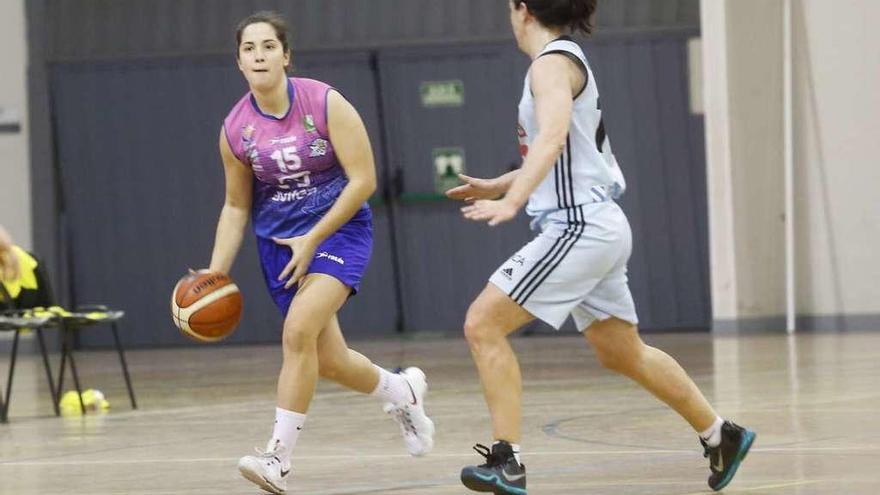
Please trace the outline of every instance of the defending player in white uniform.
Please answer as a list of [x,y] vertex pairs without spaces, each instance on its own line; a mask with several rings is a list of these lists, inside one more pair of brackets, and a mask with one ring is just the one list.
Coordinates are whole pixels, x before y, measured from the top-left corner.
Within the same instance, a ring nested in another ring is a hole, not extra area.
[[521,378],[517,361],[506,336],[537,317],[558,329],[570,313],[605,368],[629,376],[681,415],[697,431],[710,463],[709,486],[718,491],[729,483],[754,440],[754,433],[720,418],[679,364],[667,354],[644,343],[638,335],[637,316],[627,282],[626,267],[633,243],[628,220],[614,200],[625,191],[625,182],[605,134],[597,85],[582,49],[566,34],[577,29],[589,34],[597,0],[510,0],[511,23],[520,49],[532,58],[519,108],[519,137],[524,159],[521,169],[491,180],[461,176],[465,184],[446,193],[452,198],[474,201],[462,209],[465,218],[495,225],[511,220],[524,205],[539,235],[501,265],[468,311],[464,331],[479,372],[492,419],[494,442],[491,448],[480,445],[474,448],[487,459],[485,464],[465,467],[461,473],[462,484],[475,491],[525,495],[526,487],[525,469],[519,457]]
[[[593,320],[615,316],[633,324],[637,323],[635,307],[627,285],[626,266],[631,250],[631,232],[625,215],[613,200],[625,191],[625,181],[604,132],[597,88],[581,48],[569,38],[563,37],[547,44],[538,56],[557,54],[567,57],[583,71],[586,86],[572,100],[571,123],[561,154],[553,165],[553,174],[548,173],[529,196],[526,211],[533,219],[532,226],[542,232],[499,268],[489,280],[530,313],[558,329],[571,313],[579,329],[587,328]],[[527,75],[519,108],[519,137],[525,160],[539,132],[534,95]]]

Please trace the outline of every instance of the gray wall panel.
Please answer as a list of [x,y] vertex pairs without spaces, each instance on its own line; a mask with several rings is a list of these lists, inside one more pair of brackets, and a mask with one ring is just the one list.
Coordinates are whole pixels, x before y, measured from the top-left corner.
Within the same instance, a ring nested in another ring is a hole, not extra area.
[[406,306],[406,328],[411,331],[436,331],[453,332],[461,330],[467,308],[482,288],[495,268],[530,237],[526,219],[522,216],[510,224],[493,229],[463,220],[455,203],[421,203],[405,205],[401,208],[401,222],[399,233],[402,240],[402,260],[404,299]]
[[702,120],[689,115],[685,38],[659,39],[632,40],[617,46],[599,43],[591,52],[597,72],[607,126],[615,152],[628,178],[628,190],[621,202],[633,227],[635,248],[630,264],[630,278],[643,326],[650,328],[705,327],[709,317],[706,239],[706,208],[703,141],[695,136],[702,127]]
[[[293,27],[293,46],[298,50],[362,47],[381,47],[409,44],[511,39],[507,8],[501,0],[289,0],[48,0],[47,20],[50,34],[49,60],[72,60],[230,53],[234,51],[233,27],[239,19],[258,9],[275,9],[287,15]],[[699,0],[608,0],[600,3],[597,19],[600,38],[606,31],[697,27],[699,22]]]
[[[516,107],[527,62],[509,44],[460,47],[415,48],[382,51],[380,63],[386,106],[385,115],[390,137],[390,166],[403,169],[404,194],[429,194],[434,192],[432,150],[439,147],[462,147],[465,153],[467,173],[477,176],[493,176],[504,172],[520,161],[515,139]],[[485,284],[494,267],[530,237],[525,218],[521,216],[514,224],[494,229],[463,221],[457,204],[444,201],[411,202],[405,196],[400,208],[401,260],[407,329],[453,331],[460,328],[469,303]],[[424,108],[421,103],[419,89],[422,81],[462,80],[464,87],[464,107]]]

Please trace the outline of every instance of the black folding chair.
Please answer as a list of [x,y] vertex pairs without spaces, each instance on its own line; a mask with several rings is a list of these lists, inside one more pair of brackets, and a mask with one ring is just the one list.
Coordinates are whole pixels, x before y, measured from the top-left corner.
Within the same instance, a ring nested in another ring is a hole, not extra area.
[[[67,364],[69,363],[74,384],[77,392],[82,413],[87,413],[82,398],[82,390],[74,356],[74,341],[77,332],[85,328],[101,325],[109,325],[111,329],[129,396],[132,408],[137,410],[137,404],[122,344],[119,338],[117,322],[124,316],[124,312],[111,310],[104,306],[98,305],[78,306],[74,312],[69,312],[54,305],[54,298],[42,264],[39,260],[34,272],[37,280],[37,290],[24,292],[13,300],[8,293],[0,294],[8,308],[0,314],[0,331],[14,331],[6,394],[5,399],[0,392],[0,422],[7,422],[8,412],[17,354],[19,337],[22,332],[31,329],[37,334],[55,414],[60,415],[59,404],[61,397]],[[53,378],[42,330],[53,327],[60,331],[61,345],[61,362],[56,386]]]
[[37,335],[47,379],[52,397],[52,402],[56,416],[60,414],[58,400],[42,330],[53,324],[52,318],[47,316],[35,317],[26,317],[23,312],[12,308],[12,301],[4,286],[0,283],[0,305],[4,306],[4,310],[0,310],[0,331],[13,331],[13,339],[5,395],[0,389],[0,422],[7,422],[12,390],[12,386],[17,357],[19,340],[21,333],[29,330],[34,331]]

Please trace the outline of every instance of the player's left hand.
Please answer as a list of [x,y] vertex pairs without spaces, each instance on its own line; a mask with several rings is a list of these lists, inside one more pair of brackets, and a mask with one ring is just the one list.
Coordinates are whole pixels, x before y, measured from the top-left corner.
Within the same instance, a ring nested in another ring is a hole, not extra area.
[[485,221],[491,226],[495,226],[508,221],[514,218],[518,212],[519,208],[503,198],[499,200],[479,200],[467,206],[461,208],[462,213],[466,219],[476,221]]
[[0,281],[10,281],[17,280],[20,275],[20,269],[18,257],[13,250],[10,248],[5,250],[0,251]]
[[273,241],[277,244],[287,246],[292,250],[292,255],[291,259],[278,277],[279,282],[287,279],[285,286],[286,289],[293,287],[306,273],[314,256],[317,246],[309,236],[305,235],[285,239],[273,237]]

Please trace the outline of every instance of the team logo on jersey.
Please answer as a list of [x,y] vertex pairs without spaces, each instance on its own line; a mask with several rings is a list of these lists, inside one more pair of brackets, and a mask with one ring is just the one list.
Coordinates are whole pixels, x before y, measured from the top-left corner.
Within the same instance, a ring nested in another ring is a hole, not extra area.
[[327,152],[328,148],[328,142],[322,138],[318,138],[310,144],[310,157],[316,157],[325,156]]
[[256,129],[253,124],[248,124],[242,127],[242,131],[241,138],[244,143],[251,143]]
[[316,132],[316,128],[312,114],[306,114],[303,119],[303,126],[307,132]]
[[257,161],[258,153],[256,146],[256,141],[254,138],[256,128],[253,123],[242,126],[241,135],[241,140],[244,153],[247,159],[253,164]]

